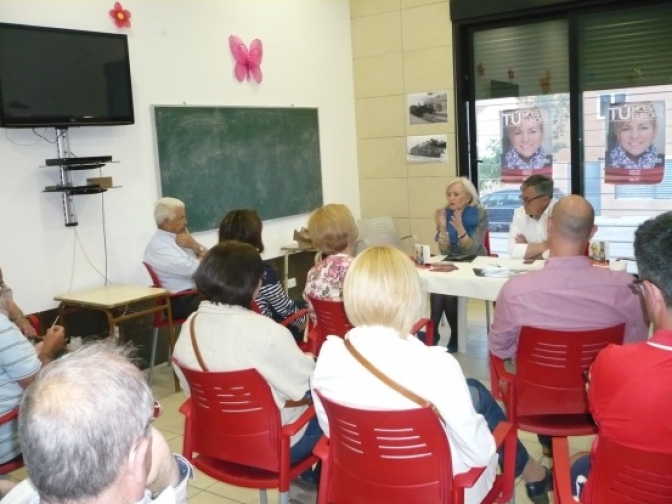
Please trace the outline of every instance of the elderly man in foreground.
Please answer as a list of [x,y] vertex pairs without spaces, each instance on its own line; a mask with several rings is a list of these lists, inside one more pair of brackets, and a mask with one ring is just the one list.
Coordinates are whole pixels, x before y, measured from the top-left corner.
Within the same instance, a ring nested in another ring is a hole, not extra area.
[[140,371],[128,360],[126,351],[109,343],[95,343],[84,347],[45,367],[25,394],[20,407],[19,432],[25,462],[31,479],[21,482],[1,500],[0,504],[147,504],[186,504],[187,481],[192,472],[189,463],[179,455],[172,455],[163,436],[152,427],[155,407],[151,392]]
[[[144,261],[152,267],[159,278],[163,287],[172,293],[176,293],[194,289],[193,275],[208,249],[196,241],[188,231],[185,207],[183,202],[174,198],[160,198],[155,205],[154,216],[158,229],[148,244],[144,256]],[[171,298],[172,313],[174,318],[186,318],[197,309],[200,302],[200,297],[194,294]]]

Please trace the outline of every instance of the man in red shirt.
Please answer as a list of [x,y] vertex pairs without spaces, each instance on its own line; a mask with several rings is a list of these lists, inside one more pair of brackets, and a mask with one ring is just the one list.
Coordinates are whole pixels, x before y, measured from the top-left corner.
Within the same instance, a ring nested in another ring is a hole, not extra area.
[[[599,428],[599,437],[612,439],[625,446],[650,451],[672,454],[672,347],[672,246],[672,212],[667,212],[642,224],[635,233],[634,248],[640,277],[632,285],[640,294],[655,331],[648,341],[620,346],[611,345],[600,352],[591,367],[588,395],[593,417]],[[588,470],[591,461],[586,457],[576,462],[572,469],[574,479],[579,475],[581,465]]]

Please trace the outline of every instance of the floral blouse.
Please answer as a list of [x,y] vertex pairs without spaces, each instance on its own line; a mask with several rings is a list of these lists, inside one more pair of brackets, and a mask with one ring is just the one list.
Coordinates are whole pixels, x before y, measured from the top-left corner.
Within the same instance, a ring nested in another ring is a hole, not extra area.
[[308,296],[312,296],[318,299],[333,300],[343,300],[343,286],[345,275],[354,258],[348,255],[342,254],[334,254],[324,259],[309,270],[303,295],[307,305],[312,323],[316,322],[315,313]]

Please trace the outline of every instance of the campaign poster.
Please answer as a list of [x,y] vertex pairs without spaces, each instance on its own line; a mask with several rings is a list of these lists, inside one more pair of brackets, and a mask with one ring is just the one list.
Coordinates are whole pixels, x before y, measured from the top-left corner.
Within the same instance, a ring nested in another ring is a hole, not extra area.
[[530,176],[534,174],[544,175],[552,178],[553,165],[552,154],[552,129],[553,125],[549,111],[544,108],[527,106],[514,109],[502,110],[500,116],[502,133],[501,181],[507,183],[521,183]]
[[665,169],[665,144],[666,140],[665,119],[665,101],[642,101],[638,102],[623,102],[611,104],[606,119],[606,126],[605,183],[614,184],[657,184],[662,181]]

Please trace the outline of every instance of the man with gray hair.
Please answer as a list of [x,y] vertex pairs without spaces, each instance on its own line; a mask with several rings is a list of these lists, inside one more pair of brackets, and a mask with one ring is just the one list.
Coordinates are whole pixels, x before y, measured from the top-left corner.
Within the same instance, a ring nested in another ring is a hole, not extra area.
[[536,259],[547,258],[549,246],[547,235],[547,224],[549,215],[557,201],[554,197],[554,184],[552,179],[543,175],[532,175],[525,180],[521,186],[521,192],[520,199],[523,205],[515,210],[512,222],[509,229],[509,257],[516,259]]
[[[207,251],[205,247],[196,241],[188,231],[185,207],[183,202],[175,198],[161,198],[155,203],[154,216],[158,229],[147,246],[144,256],[144,261],[152,267],[164,288],[172,293],[176,293],[188,290],[194,289],[193,275],[197,268],[200,261]],[[201,298],[195,294],[171,298],[172,313],[174,318],[186,318],[197,309]]]
[[45,367],[25,394],[20,407],[19,432],[24,458],[30,478],[17,485],[1,500],[0,504],[137,504],[143,503],[170,504],[186,503],[187,482],[192,473],[191,465],[179,455],[172,455],[164,437],[151,426],[156,408],[151,392],[142,374],[127,358],[128,351],[111,343],[101,342],[87,345]]

